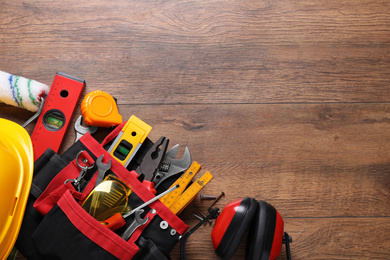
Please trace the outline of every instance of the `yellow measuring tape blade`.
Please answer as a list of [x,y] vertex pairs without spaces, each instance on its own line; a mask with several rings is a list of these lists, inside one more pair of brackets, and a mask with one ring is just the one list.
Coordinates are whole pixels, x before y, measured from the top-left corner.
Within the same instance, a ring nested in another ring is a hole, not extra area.
[[198,173],[201,168],[201,165],[195,161],[194,161],[184,174],[174,182],[171,186],[172,187],[178,184],[180,185],[180,187],[168,194],[159,199],[165,206],[169,208],[176,201],[186,188],[195,175]]
[[182,212],[196,197],[199,191],[201,191],[203,188],[213,177],[210,172],[207,171],[202,177],[197,180],[186,189],[183,193],[171,207],[169,207],[171,211],[175,214],[178,214]]

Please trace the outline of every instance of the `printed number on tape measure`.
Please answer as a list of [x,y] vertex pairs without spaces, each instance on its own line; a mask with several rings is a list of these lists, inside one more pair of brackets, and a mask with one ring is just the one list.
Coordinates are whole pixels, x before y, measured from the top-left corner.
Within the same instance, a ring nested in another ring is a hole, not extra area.
[[160,201],[168,208],[173,205],[183,192],[186,188],[195,175],[198,173],[201,168],[201,165],[195,161],[194,161],[187,171],[171,185],[171,187],[177,185],[178,183],[181,187],[177,189],[171,193],[161,198]]
[[207,171],[202,177],[197,180],[187,188],[174,204],[170,207],[169,207],[171,211],[175,214],[180,214],[196,197],[196,196],[200,190],[201,191],[206,184],[210,182],[213,177],[210,172]]

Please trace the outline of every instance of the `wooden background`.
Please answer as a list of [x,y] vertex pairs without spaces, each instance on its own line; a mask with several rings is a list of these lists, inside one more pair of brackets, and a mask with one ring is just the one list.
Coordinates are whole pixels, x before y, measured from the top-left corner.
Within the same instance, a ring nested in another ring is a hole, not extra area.
[[[277,208],[285,222],[285,229],[293,238],[291,249],[293,259],[390,259],[390,2],[386,0],[273,1],[257,0],[162,0],[146,1],[117,0],[72,1],[46,0],[2,0],[0,4],[0,70],[33,79],[50,85],[56,72],[60,71],[85,79],[87,84],[84,94],[97,89],[108,92],[118,99],[120,113],[127,120],[133,113],[153,127],[150,137],[155,142],[162,134],[171,139],[171,143],[189,147],[193,158],[216,177],[201,193],[217,195],[223,190],[226,194],[218,206],[240,197],[248,196],[267,201]],[[212,226],[207,225],[192,235],[187,245],[188,259],[216,259],[211,240]],[[33,113],[0,103],[0,116],[23,124]],[[191,206],[180,215],[191,228],[197,223]],[[72,144],[75,135],[71,128],[61,152]],[[245,259],[245,239],[233,259]],[[193,204],[205,211],[208,204],[198,198]],[[171,253],[172,259],[180,259],[177,246]],[[278,259],[285,259],[285,248]],[[26,128],[31,134],[33,125]],[[104,136],[104,129],[96,138]]]

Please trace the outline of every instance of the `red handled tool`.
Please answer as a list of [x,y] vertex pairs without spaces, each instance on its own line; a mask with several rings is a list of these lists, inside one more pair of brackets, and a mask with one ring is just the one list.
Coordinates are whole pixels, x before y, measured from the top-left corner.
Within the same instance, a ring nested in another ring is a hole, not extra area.
[[155,189],[153,179],[156,171],[159,169],[164,157],[165,156],[169,141],[170,140],[163,136],[152,146],[144,157],[143,160],[136,170],[135,170],[139,176],[139,180],[142,181],[143,185],[147,187],[153,194],[157,193]]
[[126,224],[125,220],[123,218],[120,213],[117,213],[114,215],[102,222],[99,223],[103,224],[106,227],[114,231],[122,227]]
[[114,230],[123,226],[125,222],[124,223],[124,219],[135,213],[141,209],[158,200],[162,197],[166,195],[180,187],[180,185],[176,185],[147,201],[146,202],[127,213],[122,216],[120,213],[117,213],[111,217],[102,222],[101,223],[111,229]]
[[58,152],[71,121],[72,116],[74,112],[80,97],[85,87],[85,83],[84,80],[59,72],[55,76],[49,92],[47,96],[41,113],[39,117],[31,137],[34,151],[34,158],[35,160],[40,157],[47,148],[50,148],[56,152]]

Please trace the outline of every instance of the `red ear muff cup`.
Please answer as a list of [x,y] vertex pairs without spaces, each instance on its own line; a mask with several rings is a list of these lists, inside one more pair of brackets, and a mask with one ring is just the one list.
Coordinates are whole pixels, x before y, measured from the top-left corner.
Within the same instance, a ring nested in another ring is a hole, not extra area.
[[277,210],[276,212],[276,224],[274,234],[274,239],[273,239],[271,251],[269,259],[272,260],[276,259],[279,255],[280,254],[283,242],[283,238],[285,234],[284,231],[284,222],[281,216]]
[[280,215],[275,208],[271,205],[264,201],[258,201],[258,205],[256,213],[251,224],[248,236],[246,252],[246,260],[271,260],[276,258],[280,254],[283,238],[283,232],[284,224],[282,219]]
[[257,202],[254,198],[245,197],[242,199],[238,200],[228,203],[224,208],[222,212],[218,217],[215,223],[212,233],[212,238],[216,254],[222,259],[229,259],[233,256],[241,241],[247,229],[250,225],[256,213],[257,209]]

